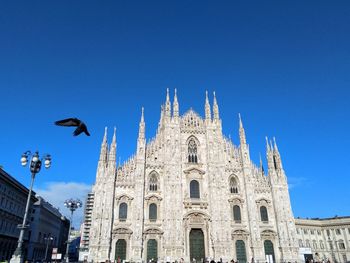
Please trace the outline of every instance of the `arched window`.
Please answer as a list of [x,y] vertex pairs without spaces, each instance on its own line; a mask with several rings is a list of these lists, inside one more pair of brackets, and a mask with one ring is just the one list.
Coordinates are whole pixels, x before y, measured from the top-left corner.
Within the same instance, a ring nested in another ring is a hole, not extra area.
[[149,185],[149,191],[157,191],[158,189],[158,181],[156,173],[152,173],[150,176]]
[[303,247],[303,243],[301,239],[299,239],[298,243],[299,241],[299,247]]
[[230,182],[230,193],[238,193],[238,186],[237,182],[235,178],[231,177]]
[[322,240],[320,242],[320,248],[323,249],[324,249],[324,244]]
[[317,244],[316,240],[313,240],[313,248],[315,249],[319,248],[317,246]]
[[234,220],[236,223],[240,223],[241,221],[241,214],[240,207],[238,205],[234,205],[236,206],[233,206],[233,214]]
[[121,203],[119,207],[119,220],[126,220],[127,218],[127,204],[125,203]]
[[199,185],[198,181],[194,180],[193,179],[190,183],[190,198],[200,198],[200,194]]
[[149,220],[152,221],[156,221],[157,219],[157,205],[153,203],[151,205],[150,203],[149,210]]
[[306,246],[307,248],[311,248],[310,243],[310,241],[308,240],[306,240]]
[[268,215],[267,208],[265,206],[261,206],[260,209],[261,221],[266,222],[268,222]]
[[191,138],[188,144],[188,162],[191,163],[196,163],[198,162],[197,153],[197,145],[194,139],[192,138]]
[[345,245],[343,240],[339,240],[338,243],[338,248],[342,250],[345,250]]

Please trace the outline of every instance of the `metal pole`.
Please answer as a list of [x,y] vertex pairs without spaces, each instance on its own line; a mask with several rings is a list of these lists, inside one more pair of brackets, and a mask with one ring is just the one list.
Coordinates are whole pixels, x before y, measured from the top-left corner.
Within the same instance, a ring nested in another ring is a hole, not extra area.
[[44,256],[46,263],[47,261],[48,247],[48,246],[50,238],[48,236],[47,241],[45,253],[45,258]]
[[27,227],[26,223],[30,204],[31,194],[34,181],[35,177],[35,173],[33,171],[31,178],[31,182],[26,205],[25,212],[22,225],[20,228],[21,229],[17,247],[14,253],[14,257],[18,258],[20,263],[22,263],[24,259],[24,254],[23,256],[22,251],[23,239],[25,230]]
[[71,209],[71,219],[69,225],[69,229],[67,241],[66,253],[65,257],[65,261],[68,263],[69,261],[69,250],[70,238],[71,228],[73,216],[73,209]]

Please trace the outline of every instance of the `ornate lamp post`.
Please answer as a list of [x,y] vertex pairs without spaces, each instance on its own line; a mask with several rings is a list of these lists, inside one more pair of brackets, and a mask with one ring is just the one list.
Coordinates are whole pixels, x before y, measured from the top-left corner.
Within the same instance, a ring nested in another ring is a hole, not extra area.
[[23,247],[23,241],[25,229],[28,228],[27,221],[28,212],[30,204],[31,194],[34,181],[36,174],[40,172],[42,161],[44,160],[45,167],[46,169],[50,168],[51,164],[51,157],[49,154],[45,154],[43,158],[40,158],[37,150],[33,155],[30,151],[26,151],[23,155],[22,153],[21,162],[22,166],[26,166],[28,162],[28,158],[31,157],[30,163],[31,181],[26,204],[25,212],[22,225],[19,225],[20,233],[17,247],[11,259],[11,263],[23,263],[24,259],[23,250],[22,245]]
[[67,245],[65,257],[65,262],[69,262],[69,248],[70,240],[71,228],[73,217],[73,212],[78,208],[82,207],[82,203],[79,199],[73,200],[75,199],[69,199],[64,202],[64,205],[71,211],[71,215],[69,227],[68,237],[67,241]]
[[48,262],[47,258],[48,252],[49,241],[52,241],[54,238],[50,236],[46,238],[43,238],[47,241],[45,253],[45,262]]

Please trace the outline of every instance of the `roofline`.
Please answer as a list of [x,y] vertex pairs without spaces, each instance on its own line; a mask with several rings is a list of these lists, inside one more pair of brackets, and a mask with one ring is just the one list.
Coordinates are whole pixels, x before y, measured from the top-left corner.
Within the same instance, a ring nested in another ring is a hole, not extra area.
[[[16,179],[1,168],[0,169],[0,174],[4,179],[6,181],[13,186],[18,189],[19,189],[27,195],[28,195],[29,191],[29,189],[23,185],[23,184],[16,180]],[[35,197],[36,193],[32,190],[32,199],[34,198],[35,201],[38,199]]]

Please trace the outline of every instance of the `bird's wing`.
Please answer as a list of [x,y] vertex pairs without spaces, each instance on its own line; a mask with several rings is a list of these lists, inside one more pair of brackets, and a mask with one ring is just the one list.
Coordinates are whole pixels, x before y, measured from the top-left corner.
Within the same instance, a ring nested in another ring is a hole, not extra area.
[[73,135],[76,136],[77,136],[83,132],[85,130],[80,126],[79,126],[74,130]]
[[67,119],[56,121],[55,124],[61,126],[79,126],[81,122],[81,121],[76,118],[67,118]]
[[84,129],[84,133],[88,136],[90,136],[90,134],[86,128]]

